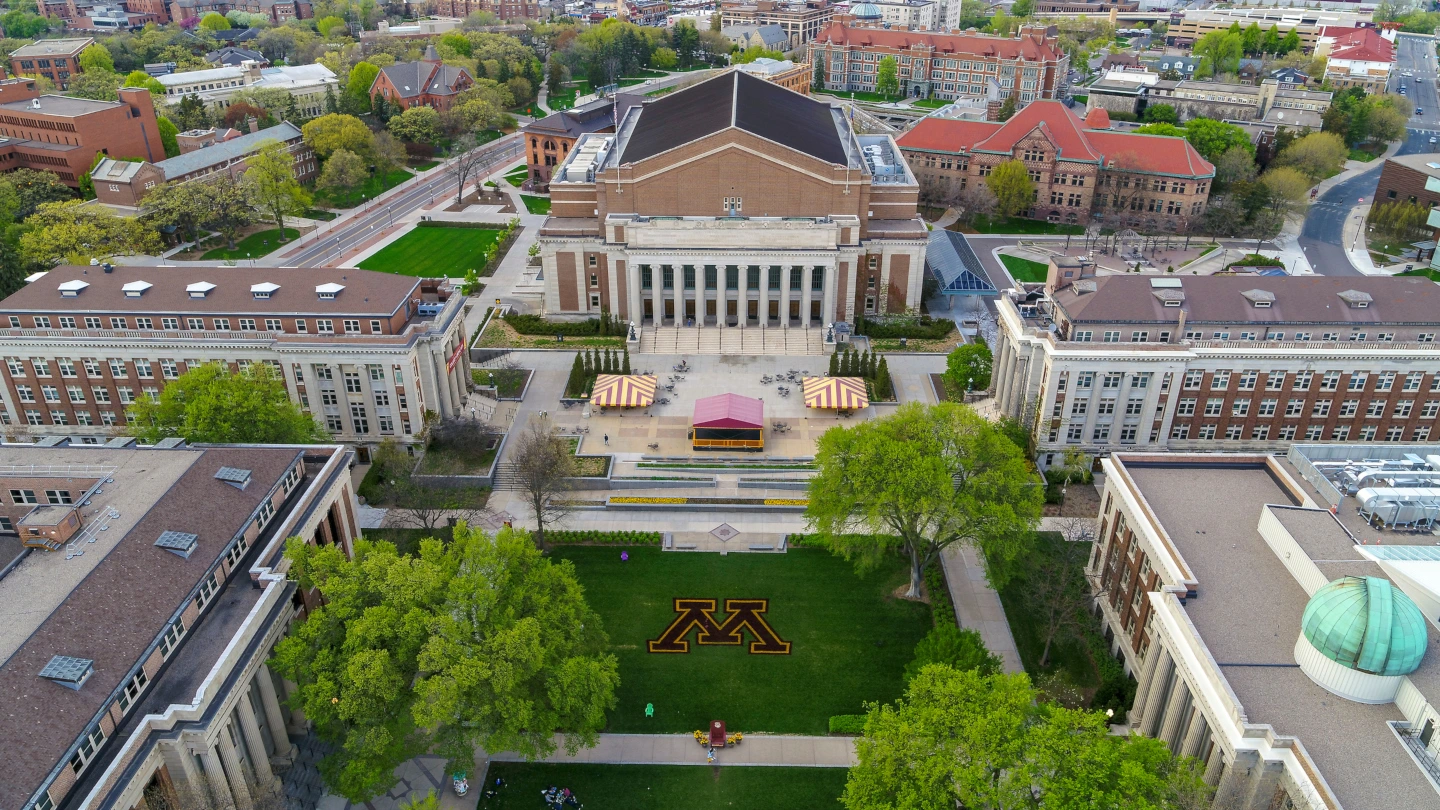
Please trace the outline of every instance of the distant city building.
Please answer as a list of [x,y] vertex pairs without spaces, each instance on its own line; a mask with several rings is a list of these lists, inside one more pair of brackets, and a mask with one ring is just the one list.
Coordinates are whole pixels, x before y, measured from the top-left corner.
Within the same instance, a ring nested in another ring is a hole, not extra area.
[[1396,66],[1396,52],[1394,44],[1374,28],[1359,28],[1334,37],[1332,42],[1328,36],[1320,48],[1326,57],[1324,81],[1337,88],[1360,87],[1368,93],[1382,93],[1386,91],[1389,79]]
[[1286,67],[1271,72],[1270,77],[1275,79],[1281,86],[1296,87],[1302,87],[1310,82],[1310,77],[1305,73],[1295,68]]
[[920,31],[936,30],[942,23],[939,6],[931,0],[867,0],[867,2],[852,4],[850,13],[858,25],[876,25]]
[[941,99],[1007,97],[1014,93],[1022,106],[1036,99],[1058,99],[1069,95],[1069,57],[1058,47],[1058,39],[1041,27],[1023,27],[1017,37],[1005,38],[969,33],[943,34],[856,27],[836,22],[822,31],[808,50],[810,63],[820,60],[825,64],[825,88],[837,91],[874,92],[879,62],[886,57],[896,58],[900,91],[904,96]]
[[1232,121],[1283,123],[1290,126],[1320,128],[1322,116],[1330,107],[1334,93],[1282,85],[1275,79],[1265,79],[1259,85],[1223,83],[1191,80],[1171,81],[1161,80],[1153,74],[1139,75],[1151,81],[1134,84],[1124,81],[1130,77],[1112,75],[1088,88],[1087,110],[1103,108],[1110,112],[1122,111],[1138,114],[1146,107],[1161,104],[1173,106],[1181,123],[1197,118]]
[[247,13],[264,15],[270,19],[273,24],[279,25],[291,19],[311,19],[314,15],[312,6],[309,0],[173,0],[170,4],[170,17],[177,22],[198,17],[203,18],[206,14],[214,12],[224,15],[230,11],[242,11]]
[[540,3],[536,0],[430,0],[426,5],[434,15],[463,19],[474,13],[487,12],[494,14],[499,20],[507,22],[516,20],[539,19],[541,15]]
[[151,161],[165,158],[151,95],[145,88],[120,88],[118,101],[113,102],[54,95],[40,95],[33,79],[20,78],[0,81],[0,160],[7,169],[26,168],[51,172],[67,185],[78,189],[79,179],[89,172],[98,153],[140,157]]
[[387,36],[399,38],[419,38],[435,36],[459,29],[464,21],[456,18],[439,18],[437,19],[422,19],[406,25],[392,25],[386,20],[378,21],[376,30],[366,30],[361,32],[360,37],[361,41],[368,41]]
[[742,50],[757,46],[763,49],[783,53],[789,49],[788,36],[783,28],[777,24],[765,25],[742,25],[722,27],[721,33]]
[[1111,10],[1128,13],[1140,10],[1140,0],[1037,0],[1034,12],[1044,14],[1094,14],[1101,15],[1108,14]]
[[265,362],[283,378],[292,399],[313,415],[340,441],[356,445],[364,461],[377,443],[392,438],[403,443],[416,442],[428,411],[445,418],[458,417],[470,376],[462,309],[466,299],[444,282],[350,268],[178,267],[118,267],[103,272],[97,267],[60,266],[32,280],[0,303],[0,354],[12,360],[0,374],[0,430],[16,439],[59,435],[104,442],[121,431],[126,423],[126,407],[141,396],[158,396],[168,382],[206,362],[220,362],[235,370]]
[[220,67],[241,67],[250,62],[264,67],[270,64],[268,59],[259,51],[232,46],[226,46],[216,51],[205,53],[205,60]]
[[1244,29],[1256,24],[1264,32],[1274,27],[1281,38],[1292,30],[1296,32],[1303,50],[1310,53],[1316,47],[1322,29],[1327,27],[1351,29],[1372,24],[1372,12],[1368,10],[1352,11],[1353,5],[1347,1],[1344,10],[1323,10],[1314,8],[1252,7],[1189,9],[1172,13],[1165,37],[1166,45],[1181,47],[1191,47],[1205,34],[1216,31],[1227,31],[1237,24]]
[[418,106],[431,107],[441,112],[448,111],[459,93],[474,85],[473,77],[462,67],[449,66],[442,63],[433,45],[426,47],[423,59],[417,62],[399,63],[382,68],[369,90],[372,101],[378,96],[403,110]]
[[348,469],[356,454],[341,446],[194,446],[173,438],[151,448],[138,448],[131,438],[117,438],[104,446],[83,446],[47,436],[42,446],[0,445],[0,572],[0,614],[7,632],[0,638],[0,744],[8,754],[0,775],[0,805],[17,808],[102,807],[252,807],[252,796],[277,795],[311,808],[319,803],[318,774],[295,743],[305,743],[309,723],[285,705],[294,688],[266,666],[276,644],[322,600],[284,575],[286,538],[338,548],[348,557],[359,534],[358,503]]
[[10,54],[11,74],[20,77],[44,77],[54,82],[57,88],[64,90],[68,89],[70,77],[83,72],[78,60],[79,53],[96,42],[92,37],[80,38],[41,40],[17,49]]
[[665,27],[671,7],[667,0],[623,0],[619,5],[620,15],[622,19],[636,25]]
[[779,85],[803,95],[809,95],[813,77],[810,63],[797,63],[790,60],[776,60],[762,57],[750,63],[738,64],[734,69]]
[[721,0],[719,8],[723,26],[761,26],[773,24],[779,25],[786,33],[788,44],[784,51],[797,49],[812,41],[831,20],[835,13],[835,8],[826,0]]
[[[327,90],[338,93],[338,82],[334,73],[322,64],[264,67],[261,62],[244,61],[238,66],[228,66],[169,74],[156,77],[165,89],[166,95],[176,103],[186,96],[195,95],[211,110],[222,112],[231,105],[236,94],[246,90],[275,89],[284,91],[296,101],[293,115],[297,118],[314,118],[324,113]],[[278,110],[282,114],[292,114],[287,110]]]

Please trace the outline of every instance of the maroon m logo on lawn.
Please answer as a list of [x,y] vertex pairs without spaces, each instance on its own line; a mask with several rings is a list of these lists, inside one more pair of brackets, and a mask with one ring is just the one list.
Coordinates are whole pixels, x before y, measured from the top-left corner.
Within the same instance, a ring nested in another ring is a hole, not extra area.
[[689,649],[688,637],[692,630],[698,630],[696,641],[702,645],[741,645],[744,641],[744,631],[748,631],[756,639],[750,642],[749,651],[753,654],[790,654],[790,643],[781,639],[769,625],[764,616],[768,608],[768,599],[726,599],[725,604],[726,617],[723,623],[717,623],[714,617],[717,607],[717,599],[674,598],[674,609],[678,615],[659,638],[648,642],[648,650],[652,653],[687,653]]

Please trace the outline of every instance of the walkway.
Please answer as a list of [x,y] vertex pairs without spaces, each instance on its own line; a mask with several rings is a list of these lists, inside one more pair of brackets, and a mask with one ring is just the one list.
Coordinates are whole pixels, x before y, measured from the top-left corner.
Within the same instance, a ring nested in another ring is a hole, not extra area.
[[[716,751],[716,764],[722,766],[770,766],[847,768],[856,764],[855,737],[843,737],[783,735],[755,735],[745,737],[741,745]],[[691,734],[648,735],[644,734],[601,734],[597,745],[592,748],[583,748],[572,757],[566,753],[558,736],[556,753],[541,761],[552,763],[648,764],[653,765],[707,765],[706,748],[698,744]],[[501,753],[490,758],[494,761],[515,762],[523,759],[513,753]]]
[[1004,673],[1023,673],[1024,668],[997,592],[991,588],[985,577],[984,567],[974,550],[956,543],[942,551],[942,561],[960,627],[978,630],[987,649],[1002,658]]

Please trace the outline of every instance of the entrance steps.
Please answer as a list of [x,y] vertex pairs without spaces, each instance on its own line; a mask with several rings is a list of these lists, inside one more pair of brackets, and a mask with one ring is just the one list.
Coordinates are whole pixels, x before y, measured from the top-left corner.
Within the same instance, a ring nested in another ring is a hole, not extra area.
[[717,355],[823,355],[829,352],[824,343],[823,329],[803,327],[724,327],[700,327],[647,326],[641,327],[638,354]]

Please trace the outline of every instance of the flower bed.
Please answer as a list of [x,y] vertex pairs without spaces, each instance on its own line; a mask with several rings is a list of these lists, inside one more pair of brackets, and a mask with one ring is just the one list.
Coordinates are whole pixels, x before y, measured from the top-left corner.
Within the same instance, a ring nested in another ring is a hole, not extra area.
[[546,533],[546,542],[553,544],[580,545],[661,545],[662,532],[637,531],[553,530]]
[[808,507],[809,499],[787,498],[738,498],[692,497],[677,496],[673,497],[645,496],[611,496],[608,502],[613,505],[730,505]]

